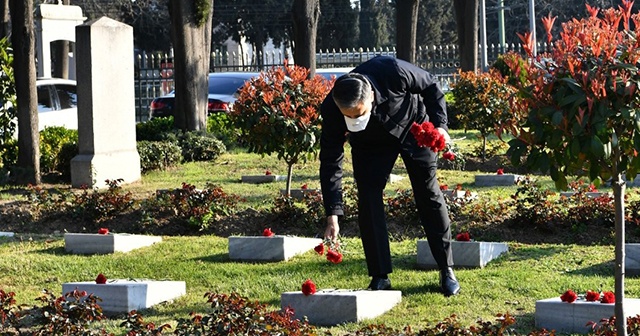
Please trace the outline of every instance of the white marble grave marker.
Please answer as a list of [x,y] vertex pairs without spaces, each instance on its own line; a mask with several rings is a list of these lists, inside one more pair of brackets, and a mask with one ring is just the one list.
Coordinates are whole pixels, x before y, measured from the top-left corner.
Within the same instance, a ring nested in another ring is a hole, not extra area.
[[492,174],[488,175],[475,175],[475,185],[484,187],[489,186],[508,186],[515,185],[518,181],[522,179],[522,176],[514,174],[504,174],[500,175],[496,174]]
[[151,245],[162,241],[162,237],[141,235],[121,234],[96,234],[74,233],[65,233],[64,237],[65,241],[65,251],[75,254],[108,254],[118,252],[128,252],[135,249]]
[[322,239],[316,238],[295,237],[275,235],[271,237],[257,236],[232,236],[228,238],[229,244],[229,257],[232,260],[249,261],[285,261],[298,254],[304,253],[310,250],[322,243]]
[[268,175],[264,174],[266,175],[243,175],[241,178],[241,182],[254,184],[269,183],[279,181],[285,181],[287,176],[283,175]]
[[367,319],[374,318],[383,314],[391,309],[396,305],[401,302],[401,292],[393,290],[378,291],[364,290],[327,289],[318,291],[314,294],[305,296],[302,292],[286,292],[281,294],[281,308],[284,309],[288,307],[293,308],[296,319],[301,319],[306,316],[311,324],[317,325],[330,326],[348,322],[357,322]]
[[[452,241],[451,244],[453,255],[454,267],[459,267],[482,268],[489,262],[504,253],[508,251],[508,247],[506,243],[492,242],[480,242],[470,241],[466,242],[458,241]],[[432,254],[427,240],[418,240],[417,245],[417,263],[419,268],[433,269],[438,267],[436,262]]]
[[640,275],[640,243],[626,243],[625,246],[625,270],[626,274],[632,276],[636,276]]
[[118,279],[109,281],[105,284],[97,284],[93,281],[89,282],[72,282],[63,284],[63,293],[67,293],[77,289],[81,291],[85,291],[89,294],[92,293],[102,299],[99,304],[105,312],[118,313],[127,313],[133,310],[146,309],[162,302],[169,301],[186,294],[186,283],[183,281],[164,281],[142,280],[132,280]]
[[[605,304],[598,302],[588,302],[585,300],[579,300],[572,303],[562,302],[559,296],[555,298],[545,299],[536,301],[535,309],[535,324],[536,328],[544,328],[548,330],[555,330],[560,333],[583,334],[587,333],[590,327],[586,325],[589,321],[598,322],[604,318],[609,318],[615,315],[614,310],[615,304]],[[628,317],[640,314],[640,299],[624,299],[625,315]]]

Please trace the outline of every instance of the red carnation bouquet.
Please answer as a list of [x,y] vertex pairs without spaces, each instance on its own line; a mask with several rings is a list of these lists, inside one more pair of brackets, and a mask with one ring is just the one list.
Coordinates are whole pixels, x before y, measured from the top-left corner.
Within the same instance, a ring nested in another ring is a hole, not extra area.
[[420,124],[414,122],[411,127],[410,131],[416,139],[417,143],[420,147],[427,147],[436,153],[443,150],[445,148],[446,144],[444,137],[434,126],[432,123],[427,121]]

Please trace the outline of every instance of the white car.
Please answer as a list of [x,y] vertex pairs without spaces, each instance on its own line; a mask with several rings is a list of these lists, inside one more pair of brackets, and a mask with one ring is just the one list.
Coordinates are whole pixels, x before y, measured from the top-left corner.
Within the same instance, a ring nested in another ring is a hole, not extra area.
[[78,129],[76,80],[72,80],[55,78],[38,78],[36,81],[38,102],[37,106],[40,132],[46,127],[55,126],[62,126],[68,129]]

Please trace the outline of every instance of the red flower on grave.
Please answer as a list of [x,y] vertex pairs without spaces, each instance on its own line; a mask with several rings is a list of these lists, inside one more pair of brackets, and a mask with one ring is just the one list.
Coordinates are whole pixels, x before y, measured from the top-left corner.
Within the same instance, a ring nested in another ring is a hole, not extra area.
[[447,151],[442,154],[442,158],[449,161],[454,161],[455,159],[455,153],[451,152],[452,151]]
[[306,183],[302,185],[301,188],[303,190],[309,189],[308,188],[308,183],[307,185]]
[[270,228],[265,228],[262,235],[266,237],[273,237],[275,235],[271,230]]
[[327,260],[335,264],[341,263],[343,259],[343,255],[339,252],[331,250],[328,250],[326,256],[327,256]]
[[588,189],[587,187],[588,192],[598,192],[598,191],[594,184],[589,184]]
[[316,293],[316,286],[314,282],[310,279],[307,279],[302,285],[302,293],[306,296],[311,295]]
[[587,290],[585,297],[586,301],[593,302],[598,301],[600,298],[600,293],[595,291]]
[[448,186],[449,185],[444,184],[440,185],[440,190],[443,191],[444,191],[448,190]]
[[615,296],[614,292],[610,291],[605,291],[607,292],[603,292],[601,303],[603,303],[610,304],[615,303]]
[[496,172],[497,174],[498,175],[502,175],[504,174],[504,170],[503,168],[499,168],[499,170],[498,168]]
[[105,235],[109,233],[109,232],[108,228],[101,228],[98,230],[98,234]]
[[431,122],[424,122],[420,124],[414,122],[411,127],[410,131],[416,139],[418,146],[422,147],[426,147],[430,148],[433,152],[437,152],[442,151],[445,147],[446,143],[444,137],[434,126]]
[[96,278],[95,280],[96,284],[106,284],[107,279],[101,272]]
[[577,298],[578,297],[576,293],[570,289],[560,296],[562,302],[564,302],[573,303]]
[[323,255],[325,250],[325,248],[324,243],[321,243],[315,247],[314,250],[315,251],[320,255]]
[[470,234],[467,232],[461,232],[463,233],[458,233],[456,236],[456,240],[459,241],[470,241]]
[[272,172],[270,170],[266,170],[265,173],[265,175],[270,176],[268,175],[272,175]]

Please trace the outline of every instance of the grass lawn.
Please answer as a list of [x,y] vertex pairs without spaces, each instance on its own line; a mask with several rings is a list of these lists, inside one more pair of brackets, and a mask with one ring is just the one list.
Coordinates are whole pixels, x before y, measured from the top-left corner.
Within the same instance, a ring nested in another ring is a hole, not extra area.
[[[211,236],[183,237],[165,237],[162,243],[130,252],[110,255],[81,256],[65,254],[62,236],[21,235],[16,239],[0,238],[0,289],[16,292],[18,303],[34,305],[34,299],[44,287],[60,294],[62,283],[94,280],[98,273],[104,273],[109,279],[126,278],[187,281],[187,295],[172,303],[162,304],[142,312],[146,322],[174,324],[178,318],[187,318],[191,311],[205,314],[209,311],[203,295],[208,291],[230,292],[236,291],[252,300],[257,300],[279,310],[280,293],[287,291],[297,291],[308,277],[321,288],[365,288],[369,281],[362,249],[358,238],[348,238],[344,262],[335,266],[311,251],[286,262],[274,263],[242,263],[229,261],[226,238]],[[368,324],[381,323],[398,329],[410,324],[414,331],[456,314],[463,326],[473,325],[478,318],[492,322],[494,314],[507,312],[517,317],[517,331],[525,333],[534,329],[535,300],[560,296],[567,288],[583,294],[588,289],[614,291],[613,245],[594,246],[509,243],[509,253],[490,263],[483,269],[461,269],[456,272],[462,287],[460,295],[448,299],[438,293],[438,272],[416,269],[416,239],[391,243],[394,271],[391,277],[394,288],[403,292],[402,304],[375,320],[323,329],[338,335],[352,332]],[[146,174],[141,181],[124,187],[139,196],[152,195],[156,190],[178,188],[183,181],[201,187],[208,183],[219,185],[227,192],[244,197],[241,208],[266,208],[284,186],[285,182],[256,185],[239,183],[242,175],[262,175],[267,169],[278,175],[286,175],[286,165],[272,156],[263,157],[239,151],[224,154],[216,163],[190,163],[165,171]],[[473,186],[475,171],[440,171],[440,182],[452,185],[458,184],[477,192],[480,198],[492,199],[498,202],[514,193],[517,187],[477,188]],[[295,165],[292,187],[297,188],[306,183],[311,188],[319,188],[317,160]],[[627,277],[625,294],[629,297],[640,297],[640,279]],[[478,143],[473,134],[453,131],[453,139],[467,137],[459,145],[467,150]],[[121,319],[115,318],[101,324],[109,331],[121,336],[125,331],[119,327]],[[387,194],[410,187],[407,178],[386,187]],[[1,200],[20,198],[11,188],[0,192]],[[345,180],[353,180],[348,150],[345,171]],[[554,183],[547,177],[538,177],[543,187],[552,188]],[[400,159],[393,172],[406,177]]]

